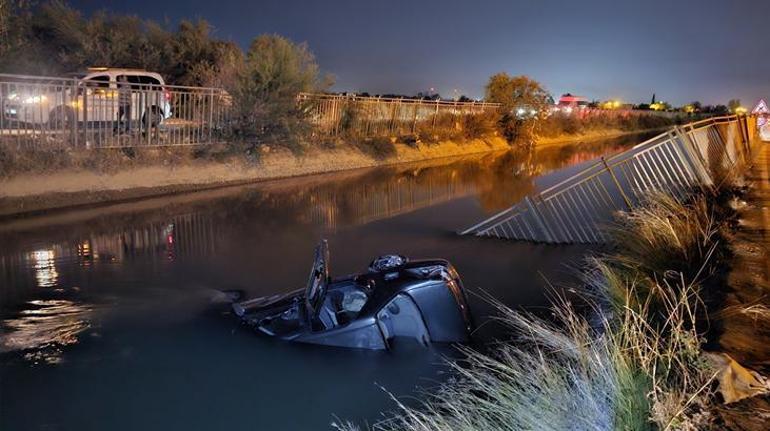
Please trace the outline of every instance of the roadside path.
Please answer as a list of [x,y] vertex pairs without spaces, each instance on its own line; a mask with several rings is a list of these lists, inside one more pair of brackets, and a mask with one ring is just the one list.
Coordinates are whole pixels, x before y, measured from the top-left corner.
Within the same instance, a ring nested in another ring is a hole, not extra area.
[[[745,178],[751,187],[746,198],[748,206],[741,214],[741,225],[734,238],[733,245],[734,256],[728,282],[731,289],[727,294],[724,311],[720,320],[722,332],[719,341],[722,350],[742,365],[770,377],[770,143],[762,143],[752,168]],[[745,430],[767,430],[770,425],[770,395],[746,399],[720,409],[720,415],[728,429]]]

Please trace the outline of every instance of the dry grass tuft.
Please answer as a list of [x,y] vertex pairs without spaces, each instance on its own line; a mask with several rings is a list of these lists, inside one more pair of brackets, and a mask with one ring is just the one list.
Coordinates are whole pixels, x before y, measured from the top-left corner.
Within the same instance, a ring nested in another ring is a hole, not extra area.
[[[694,430],[706,428],[710,421],[711,384],[716,374],[702,354],[703,335],[697,323],[706,313],[701,294],[701,282],[713,269],[711,264],[723,234],[722,214],[703,195],[686,204],[661,194],[649,198],[645,206],[621,216],[618,226],[611,231],[616,247],[615,253],[589,258],[585,269],[586,301],[596,316],[590,319],[580,314],[564,299],[553,307],[553,321],[548,321],[498,305],[501,318],[516,337],[487,354],[465,348],[466,361],[451,364],[458,378],[443,385],[416,408],[397,401],[398,411],[370,428],[379,431],[469,430]],[[761,306],[739,310],[743,313],[764,317],[769,311]],[[354,423],[340,422],[333,424],[337,430],[351,431],[358,429]]]
[[[444,385],[418,407],[408,407],[397,400],[399,411],[388,419],[374,425],[372,429],[377,431],[478,430],[511,430],[528,429],[551,430],[610,430],[697,429],[705,418],[701,402],[714,375],[700,356],[700,338],[694,327],[698,303],[697,286],[684,284],[677,286],[657,286],[665,300],[665,317],[659,326],[648,324],[648,309],[629,305],[611,318],[604,316],[598,324],[592,325],[566,301],[559,302],[553,309],[554,323],[498,305],[501,318],[517,336],[512,342],[503,344],[493,354],[485,354],[465,348],[465,363],[452,363],[457,379]],[[349,431],[358,429],[353,423],[334,423],[336,429]],[[635,286],[628,286],[627,301],[634,297]]]

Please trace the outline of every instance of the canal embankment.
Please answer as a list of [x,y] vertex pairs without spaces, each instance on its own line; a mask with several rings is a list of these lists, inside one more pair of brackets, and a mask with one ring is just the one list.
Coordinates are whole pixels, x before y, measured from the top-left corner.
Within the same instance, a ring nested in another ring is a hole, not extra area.
[[[393,139],[386,142],[389,149],[385,154],[362,149],[367,143],[355,146],[345,144],[328,147],[314,146],[302,152],[294,152],[284,147],[261,146],[256,154],[243,155],[226,146],[159,148],[107,149],[26,152],[19,155],[6,153],[3,161],[5,174],[0,177],[0,216],[10,216],[100,203],[125,201],[246,184],[268,180],[429,161],[437,162],[458,157],[509,150],[512,146],[501,137],[494,134],[482,138],[466,140],[446,140],[434,143],[415,142],[408,144]],[[591,142],[647,133],[643,130],[629,131],[610,129],[574,134],[537,138],[535,149],[551,149],[573,145],[577,142]]]
[[[505,150],[511,147],[502,138],[492,136],[465,142],[446,141],[435,144],[420,144],[410,145],[393,143],[393,153],[383,158],[348,146],[337,148],[311,148],[301,153],[293,152],[286,148],[262,146],[258,153],[250,155],[234,154],[227,148],[165,148],[107,149],[91,151],[84,155],[68,152],[48,157],[61,157],[62,161],[49,160],[50,167],[37,169],[33,166],[26,171],[0,179],[0,215],[9,215],[82,205],[151,197],[237,185],[267,180],[343,171],[454,157]],[[37,155],[30,160],[18,160],[19,164],[33,165],[42,157]],[[70,164],[65,169],[59,168],[59,164]]]

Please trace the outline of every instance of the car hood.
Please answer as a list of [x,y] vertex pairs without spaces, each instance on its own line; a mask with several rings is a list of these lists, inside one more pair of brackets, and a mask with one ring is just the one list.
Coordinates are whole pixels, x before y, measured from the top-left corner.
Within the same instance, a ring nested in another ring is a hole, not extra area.
[[290,293],[256,298],[246,301],[236,303],[232,305],[233,312],[241,318],[243,322],[269,335],[291,338],[304,326],[305,303],[304,298],[304,288]]

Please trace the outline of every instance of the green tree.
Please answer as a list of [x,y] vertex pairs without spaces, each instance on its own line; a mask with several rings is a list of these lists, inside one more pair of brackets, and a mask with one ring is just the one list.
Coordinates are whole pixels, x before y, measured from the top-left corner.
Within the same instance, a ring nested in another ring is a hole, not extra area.
[[500,103],[504,112],[508,112],[515,113],[518,109],[522,108],[528,111],[534,110],[539,113],[543,113],[547,110],[551,96],[537,81],[533,80],[526,76],[518,76],[512,77],[505,73],[499,73],[491,76],[485,88],[485,99],[489,102]]
[[162,74],[168,83],[178,85],[233,86],[235,73],[242,61],[242,52],[234,43],[217,39],[212,36],[211,26],[204,20],[182,21],[174,31],[150,20],[143,20],[135,16],[114,14],[102,11],[86,17],[76,10],[59,1],[48,2],[32,7],[28,0],[0,0],[0,25],[7,23],[5,35],[0,30],[0,72],[56,75],[95,66],[127,67],[142,68]]
[[485,88],[485,101],[501,104],[501,117],[498,125],[506,139],[511,143],[524,141],[531,143],[539,119],[544,119],[553,100],[549,93],[536,81],[526,76],[518,76],[512,77],[505,73],[499,73],[491,76]]
[[735,112],[737,108],[741,107],[741,103],[740,99],[731,99],[730,101],[729,99],[727,106],[729,110],[729,112],[733,113]]
[[243,69],[239,75],[237,88],[235,96],[238,109],[239,128],[245,137],[255,143],[266,142],[284,142],[292,145],[292,149],[298,149],[297,143],[308,124],[302,120],[305,112],[297,102],[297,95],[302,92],[311,92],[323,89],[327,84],[322,82],[314,56],[305,44],[297,44],[279,35],[262,35],[253,40],[246,55]]
[[8,26],[10,22],[11,12],[11,4],[10,0],[0,0],[0,56],[7,49],[9,45],[8,32]]

